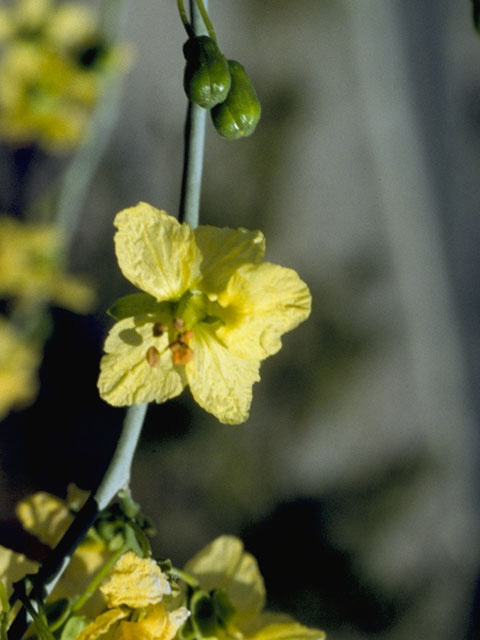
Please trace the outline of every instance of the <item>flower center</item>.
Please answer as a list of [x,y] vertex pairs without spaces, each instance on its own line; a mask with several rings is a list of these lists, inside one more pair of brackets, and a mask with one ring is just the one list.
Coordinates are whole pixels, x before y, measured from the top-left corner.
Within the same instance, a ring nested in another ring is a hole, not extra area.
[[[208,300],[204,294],[195,292],[186,292],[172,309],[173,320],[167,323],[159,321],[153,323],[152,332],[154,337],[161,337],[167,331],[170,341],[167,347],[171,352],[172,360],[175,365],[185,365],[193,359],[194,352],[189,343],[194,336],[194,328],[197,323],[207,318],[207,310]],[[154,345],[147,350],[146,357],[147,363],[153,368],[159,366],[161,359],[161,353]]]

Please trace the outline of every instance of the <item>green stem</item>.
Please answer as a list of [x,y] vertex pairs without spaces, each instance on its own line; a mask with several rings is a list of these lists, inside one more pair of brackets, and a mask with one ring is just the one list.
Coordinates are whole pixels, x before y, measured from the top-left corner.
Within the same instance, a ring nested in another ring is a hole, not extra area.
[[[194,228],[199,225],[199,216],[205,139],[205,125],[207,111],[199,106],[189,102],[185,127],[185,142],[184,165],[180,205],[179,219]],[[193,28],[196,35],[202,35],[206,34],[206,28],[200,12],[194,0],[190,0],[190,6]]]
[[93,595],[100,584],[115,564],[122,554],[126,551],[128,547],[124,545],[114,553],[102,567],[101,569],[94,577],[87,586],[85,590],[77,601],[76,600],[72,607],[72,612],[76,612],[80,610],[89,598]]
[[197,6],[202,18],[209,35],[215,42],[217,41],[215,32],[211,21],[208,14],[206,5],[209,0],[196,0]]
[[177,5],[181,20],[187,33],[190,39],[195,35],[187,15],[184,5],[183,0],[177,0]]
[[[30,596],[36,598],[46,598],[51,592],[68,565],[74,551],[84,538],[88,530],[95,520],[100,510],[104,509],[120,489],[128,486],[132,461],[141,431],[147,407],[147,403],[132,406],[127,410],[120,438],[109,466],[96,492],[90,496],[63,537],[55,548],[49,554],[36,575],[30,576],[33,586]],[[18,615],[11,627],[9,635],[11,640],[21,639],[26,629],[26,620]],[[12,595],[11,606],[16,601],[17,591]]]

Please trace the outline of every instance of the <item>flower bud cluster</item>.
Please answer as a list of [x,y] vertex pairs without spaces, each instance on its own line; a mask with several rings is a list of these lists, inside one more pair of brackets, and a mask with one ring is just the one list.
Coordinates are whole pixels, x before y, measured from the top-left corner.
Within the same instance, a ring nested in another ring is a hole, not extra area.
[[228,139],[237,139],[251,135],[257,126],[261,113],[261,106],[253,85],[244,68],[240,63],[234,60],[227,60],[213,38],[204,35],[190,37],[183,49],[186,62],[184,77],[184,88],[188,98],[191,102],[211,111],[212,122],[220,135]]

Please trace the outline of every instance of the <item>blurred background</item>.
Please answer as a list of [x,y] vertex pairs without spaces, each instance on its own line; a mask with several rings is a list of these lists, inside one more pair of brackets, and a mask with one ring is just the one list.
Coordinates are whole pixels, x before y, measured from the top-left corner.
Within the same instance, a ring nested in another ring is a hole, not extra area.
[[[330,640],[442,640],[479,638],[479,552],[478,437],[480,360],[479,223],[480,177],[480,40],[473,28],[469,0],[248,0],[210,1],[210,12],[223,52],[244,64],[256,86],[264,114],[253,137],[235,143],[221,139],[208,121],[201,217],[203,223],[263,229],[267,239],[267,260],[296,269],[312,290],[313,312],[307,323],[285,337],[282,352],[263,363],[249,421],[243,426],[223,426],[193,403],[187,393],[163,406],[151,406],[133,468],[132,491],[156,527],[155,552],[179,565],[219,533],[238,534],[258,560],[266,581],[270,608],[290,613],[305,623],[325,629]],[[94,313],[84,316],[53,307],[54,330],[45,347],[38,398],[27,410],[12,412],[0,425],[0,543],[31,555],[43,553],[15,522],[16,501],[40,489],[64,496],[69,481],[87,489],[96,486],[108,462],[125,413],[100,401],[95,384],[103,341],[112,322],[104,312],[116,298],[133,290],[118,270],[113,250],[113,217],[118,210],[143,200],[177,214],[183,156],[183,122],[186,102],[182,87],[184,32],[173,1],[126,2],[125,37],[135,50],[132,67],[124,83],[117,124],[92,184],[70,249],[72,271],[90,276],[100,299]],[[0,146],[0,210],[22,217],[25,207],[59,183],[70,156],[52,156],[35,148],[17,149]]]

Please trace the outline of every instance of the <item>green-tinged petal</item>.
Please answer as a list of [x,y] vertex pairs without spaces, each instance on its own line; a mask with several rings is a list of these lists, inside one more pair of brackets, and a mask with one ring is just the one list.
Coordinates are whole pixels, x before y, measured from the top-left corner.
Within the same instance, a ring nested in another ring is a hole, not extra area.
[[12,584],[22,578],[26,575],[32,573],[36,573],[39,567],[38,563],[31,561],[22,554],[13,551],[0,545],[0,580],[4,585],[10,596]]
[[237,613],[235,624],[243,625],[256,618],[264,607],[265,599],[265,589],[263,580],[254,557],[250,554],[244,551],[243,543],[238,538],[225,535],[216,539],[193,557],[187,564],[185,570],[199,579],[201,585],[205,590],[222,589],[226,592]]
[[306,627],[296,622],[291,622],[270,624],[262,628],[252,635],[247,636],[249,640],[323,640],[327,637],[324,632],[320,630]]
[[309,316],[311,308],[311,296],[307,286],[294,270],[267,263],[259,265],[245,265],[239,268],[229,281],[226,290],[218,297],[218,302],[224,309],[224,325],[217,330],[217,335],[225,343],[232,354],[246,359],[261,360],[277,352],[281,347],[281,335],[294,328]]
[[168,581],[156,562],[150,558],[141,558],[131,551],[127,551],[117,562],[108,580],[101,585],[100,589],[105,598],[108,607],[112,608],[124,605],[133,608],[141,608],[158,603],[162,600],[163,596],[171,593],[171,589]]
[[53,548],[61,538],[73,520],[72,516],[64,501],[57,497],[45,492],[38,492],[20,502],[16,507],[16,514],[25,529],[38,538],[45,544]]
[[195,284],[200,275],[201,254],[196,244],[192,229],[188,225],[179,223],[176,219],[146,203],[140,203],[136,206],[126,209],[117,214],[114,223],[118,230],[115,236],[116,253],[120,268],[127,279],[139,288],[155,297],[158,301],[178,300],[185,291]]
[[77,640],[96,640],[102,637],[110,631],[113,626],[120,620],[128,616],[128,611],[118,608],[108,610],[93,620],[80,634],[77,638]]
[[161,603],[147,609],[147,615],[137,622],[131,621],[122,621],[119,626],[116,632],[113,640],[172,640],[180,627],[188,617],[189,613],[185,607],[181,607],[171,612],[166,609]]
[[[102,399],[115,406],[123,406],[155,401],[161,403],[180,394],[186,383],[182,368],[173,364],[171,351],[168,347],[169,341],[167,332],[160,336],[153,336],[153,328],[155,320],[142,323],[134,318],[127,318],[115,324],[108,335],[105,345],[106,355],[101,359],[98,386]],[[147,352],[153,348],[158,355],[158,361],[153,367],[147,360]]]
[[201,266],[202,276],[201,288],[203,292],[210,296],[220,293],[225,287],[232,274],[242,265],[246,263],[260,263],[263,259],[265,251],[265,239],[261,231],[251,231],[241,228],[237,229],[221,228],[210,226],[199,226],[194,232],[197,244],[202,253],[203,257]]
[[190,389],[195,400],[200,406],[217,417],[222,423],[239,424],[247,420],[252,398],[252,389],[253,383],[259,380],[259,362],[245,360],[230,353],[223,343],[218,340],[211,325],[197,323],[191,344],[194,354],[193,359],[184,367]]
[[169,308],[167,303],[159,303],[154,297],[144,293],[135,293],[123,297],[119,299],[112,305],[108,311],[109,315],[110,315],[117,320],[149,313],[160,312]]

